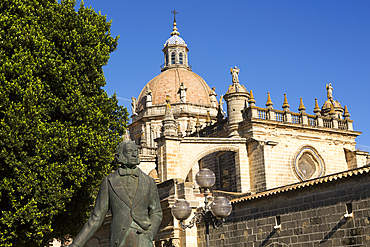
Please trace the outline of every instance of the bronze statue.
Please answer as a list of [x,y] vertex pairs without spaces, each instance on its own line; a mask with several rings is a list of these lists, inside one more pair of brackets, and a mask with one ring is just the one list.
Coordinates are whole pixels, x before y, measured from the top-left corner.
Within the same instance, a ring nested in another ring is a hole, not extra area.
[[69,247],[83,247],[86,243],[100,227],[104,220],[108,211],[111,210],[112,216],[112,220],[110,230],[110,240],[109,247],[152,247],[154,237],[162,220],[162,212],[157,187],[154,180],[140,170],[137,166],[139,164],[138,151],[136,144],[131,141],[123,141],[118,145],[115,157],[116,162],[122,166],[117,170],[103,179],[97,197],[94,208],[89,219],[73,242]]

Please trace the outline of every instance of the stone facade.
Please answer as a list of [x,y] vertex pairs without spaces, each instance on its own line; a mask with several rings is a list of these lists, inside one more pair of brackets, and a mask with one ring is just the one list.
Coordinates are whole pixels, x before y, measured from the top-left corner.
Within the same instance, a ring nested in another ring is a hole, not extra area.
[[[233,205],[233,211],[221,228],[216,229],[210,228],[210,246],[250,247],[277,246],[305,247],[312,246],[368,246],[370,242],[370,170],[369,166],[300,183],[231,200]],[[205,246],[204,229],[200,224],[198,230],[198,247]]]
[[[179,223],[171,214],[171,207],[179,199],[186,199],[191,205],[194,212],[203,205],[204,197],[195,181],[195,175],[202,168],[208,168],[216,174],[216,183],[213,189],[215,194],[225,193],[231,198],[250,195],[243,199],[236,199],[233,203],[234,210],[223,229],[212,231],[212,246],[220,245],[231,246],[295,246],[313,246],[310,241],[323,246],[338,246],[360,241],[357,236],[362,236],[369,231],[365,226],[364,220],[356,224],[362,204],[366,203],[368,209],[368,201],[352,191],[369,185],[361,174],[349,179],[335,179],[336,174],[345,174],[350,168],[360,172],[368,164],[369,153],[356,150],[355,138],[362,133],[353,130],[353,123],[346,107],[342,108],[339,102],[333,98],[332,93],[321,109],[316,104],[313,115],[307,114],[302,99],[298,112],[291,111],[286,96],[281,110],[274,109],[269,92],[265,107],[257,107],[252,90],[248,91],[234,73],[228,90],[217,104],[215,88],[211,89],[201,77],[193,72],[188,60],[188,49],[185,41],[181,38],[174,22],[174,30],[164,46],[165,61],[160,74],[146,84],[138,98],[137,112],[133,112],[132,122],[129,126],[130,138],[139,145],[140,168],[157,180],[164,218],[155,240],[156,246],[203,246],[203,230],[194,227],[185,231],[181,229]],[[106,240],[110,216],[91,241],[91,247],[99,239],[99,246],[107,246]],[[340,217],[343,213],[343,207],[352,202],[352,209],[356,209],[355,218],[342,222]],[[316,185],[310,183],[314,181],[322,181],[332,177],[333,182],[320,182]],[[338,191],[345,191],[345,196],[337,200]],[[340,242],[333,241],[331,236],[341,235]],[[227,106],[227,117],[223,111],[223,97]],[[274,221],[281,222],[281,227],[274,228]],[[335,229],[348,227],[353,230],[344,231]],[[363,226],[363,230],[356,230],[355,226]],[[270,195],[270,191],[275,191],[277,195]],[[283,188],[293,188],[286,192]],[[234,67],[238,75],[240,70]],[[361,237],[363,243],[366,237]],[[331,198],[328,202],[325,197]]]

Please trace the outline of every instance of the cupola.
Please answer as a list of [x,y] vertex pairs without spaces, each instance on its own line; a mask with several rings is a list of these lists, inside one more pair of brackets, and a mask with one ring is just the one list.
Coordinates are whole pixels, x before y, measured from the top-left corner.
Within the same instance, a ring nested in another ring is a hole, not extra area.
[[163,51],[164,53],[164,63],[161,67],[161,71],[164,71],[171,68],[177,68],[181,67],[186,69],[191,70],[191,67],[188,61],[188,56],[187,54],[189,50],[187,47],[187,45],[183,39],[179,36],[180,34],[177,29],[176,16],[177,12],[174,10],[175,11],[170,12],[174,14],[173,30],[171,33],[171,37],[165,42]]
[[326,85],[327,93],[327,99],[324,103],[321,109],[321,113],[324,117],[331,116],[335,117],[339,119],[343,119],[343,112],[344,110],[340,103],[336,100],[334,100],[332,93],[333,90],[332,83],[329,83],[329,86],[328,84]]

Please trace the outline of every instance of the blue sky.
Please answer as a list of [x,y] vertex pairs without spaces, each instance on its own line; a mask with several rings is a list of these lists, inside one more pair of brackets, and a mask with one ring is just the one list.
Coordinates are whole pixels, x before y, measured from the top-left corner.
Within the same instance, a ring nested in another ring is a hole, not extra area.
[[267,99],[267,92],[270,92],[275,109],[281,109],[285,92],[292,111],[298,112],[299,98],[302,97],[307,113],[313,114],[315,97],[321,107],[326,99],[325,85],[331,82],[334,88],[333,95],[334,99],[347,106],[356,131],[363,131],[362,135],[356,139],[360,149],[370,151],[370,114],[369,110],[370,70],[370,1],[360,0],[307,0],[253,1],[249,0],[239,1],[152,1],[84,0],[85,6],[90,6],[112,21],[112,36],[120,35],[118,49],[112,54],[108,64],[104,69],[107,82],[105,89],[110,95],[116,92],[121,104],[130,110],[131,96],[137,97],[147,82],[160,73],[160,65],[164,62],[162,49],[172,30],[173,16],[171,12],[174,8],[179,13],[176,18],[180,35],[188,45],[189,51],[188,56],[194,72],[203,77],[210,87],[216,87],[216,94],[224,94],[231,83],[230,67],[237,66],[240,70],[239,80],[248,90],[252,89],[257,106],[264,107]]

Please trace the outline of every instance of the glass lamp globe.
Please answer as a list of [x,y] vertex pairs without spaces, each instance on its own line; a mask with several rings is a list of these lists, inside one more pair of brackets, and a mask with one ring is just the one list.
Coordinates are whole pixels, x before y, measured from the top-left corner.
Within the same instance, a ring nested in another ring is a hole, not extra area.
[[210,211],[211,209],[212,214],[218,218],[224,218],[231,214],[232,208],[231,202],[226,198],[224,197],[219,196],[221,197],[216,197],[210,206]]
[[172,206],[171,211],[172,215],[178,220],[184,220],[188,218],[191,214],[192,210],[190,205],[187,201],[183,200],[179,200]]
[[212,187],[215,183],[216,179],[215,174],[210,170],[206,168],[203,168],[196,174],[195,179],[197,184],[202,188],[208,189]]

